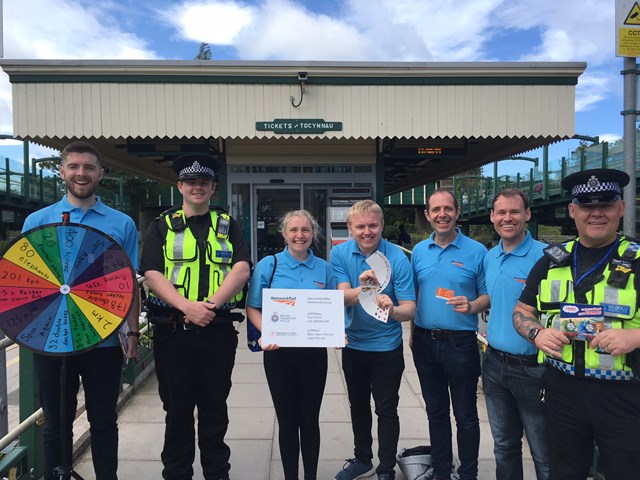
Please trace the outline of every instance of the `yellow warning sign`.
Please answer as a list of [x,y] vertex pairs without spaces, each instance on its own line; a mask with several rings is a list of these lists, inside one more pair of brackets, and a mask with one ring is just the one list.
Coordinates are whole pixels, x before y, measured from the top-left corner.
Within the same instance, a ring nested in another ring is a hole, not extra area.
[[635,2],[633,6],[627,16],[624,22],[625,25],[635,25],[640,26],[640,7],[638,3],[639,2]]
[[617,56],[634,57],[640,57],[640,29],[632,28],[619,28],[618,32]]

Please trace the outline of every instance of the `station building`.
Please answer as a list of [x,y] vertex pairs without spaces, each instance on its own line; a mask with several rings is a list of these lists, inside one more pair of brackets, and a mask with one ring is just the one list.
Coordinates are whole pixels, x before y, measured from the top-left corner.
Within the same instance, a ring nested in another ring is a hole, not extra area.
[[[319,253],[326,256],[331,245],[347,237],[345,212],[356,199],[372,198],[381,203],[389,195],[573,136],[575,113],[575,87],[587,64],[578,62],[458,63],[388,62],[116,61],[15,60],[3,59],[0,64],[12,83],[14,137],[61,150],[70,140],[85,139],[101,150],[106,166],[168,184],[175,184],[176,177],[170,166],[173,159],[188,152],[215,155],[223,165],[218,180],[219,204],[230,211],[244,229],[254,262],[283,248],[276,229],[279,218],[289,209],[306,208],[316,216],[327,235]],[[151,217],[141,214],[139,227],[144,232]]]

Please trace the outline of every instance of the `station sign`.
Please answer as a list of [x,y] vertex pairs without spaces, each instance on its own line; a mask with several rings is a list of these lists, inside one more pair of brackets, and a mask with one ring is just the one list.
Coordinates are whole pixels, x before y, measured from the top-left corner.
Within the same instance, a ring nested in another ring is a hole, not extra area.
[[327,131],[342,131],[342,122],[330,121],[326,121],[323,119],[275,119],[272,121],[262,121],[256,122],[256,131],[272,131],[278,134],[311,134],[324,133]]

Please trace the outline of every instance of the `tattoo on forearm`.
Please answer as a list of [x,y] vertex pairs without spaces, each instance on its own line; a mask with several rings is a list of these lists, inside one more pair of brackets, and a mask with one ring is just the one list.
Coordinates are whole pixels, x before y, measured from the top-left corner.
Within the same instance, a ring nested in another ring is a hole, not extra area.
[[530,330],[534,328],[541,328],[543,327],[539,322],[536,317],[529,313],[521,309],[513,312],[512,318],[514,326],[517,331],[520,335],[526,339],[528,339],[528,335]]

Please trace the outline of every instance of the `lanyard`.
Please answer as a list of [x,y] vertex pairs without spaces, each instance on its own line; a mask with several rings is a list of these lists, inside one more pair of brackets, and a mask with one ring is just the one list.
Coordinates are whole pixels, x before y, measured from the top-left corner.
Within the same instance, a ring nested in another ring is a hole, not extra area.
[[[578,279],[574,282],[576,286],[580,284],[583,280],[594,272],[597,271],[619,245],[619,237],[616,237],[616,241],[614,243],[603,257],[591,268]],[[575,247],[573,254],[573,258],[574,278],[577,278],[578,274],[578,250],[579,246],[577,241]]]

